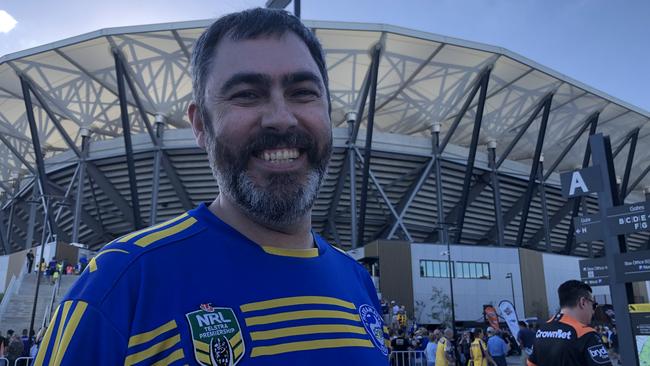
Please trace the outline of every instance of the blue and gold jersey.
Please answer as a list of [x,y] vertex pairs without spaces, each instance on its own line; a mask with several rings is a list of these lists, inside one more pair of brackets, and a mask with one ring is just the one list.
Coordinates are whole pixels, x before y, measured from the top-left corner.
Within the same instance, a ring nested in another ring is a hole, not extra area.
[[108,244],[90,262],[87,268],[59,306],[42,342],[35,365],[321,365],[386,365],[388,352],[386,329],[383,325],[375,289],[365,269],[348,256],[315,235],[316,248],[305,250],[290,250],[259,246],[217,218],[204,204],[174,219],[120,238]]

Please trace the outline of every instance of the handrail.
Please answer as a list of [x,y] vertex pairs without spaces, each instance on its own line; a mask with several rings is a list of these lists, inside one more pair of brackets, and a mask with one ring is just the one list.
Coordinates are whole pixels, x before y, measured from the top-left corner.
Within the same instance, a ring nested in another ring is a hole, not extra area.
[[52,313],[57,296],[59,293],[60,285],[62,276],[60,276],[56,281],[54,286],[53,286],[51,298],[50,302],[48,304],[44,314],[43,320],[42,327],[44,327],[49,323],[48,320],[51,319]]
[[9,303],[18,286],[17,283],[17,277],[13,274],[6,291],[5,292],[1,302],[0,303],[0,319],[4,318],[4,314]]

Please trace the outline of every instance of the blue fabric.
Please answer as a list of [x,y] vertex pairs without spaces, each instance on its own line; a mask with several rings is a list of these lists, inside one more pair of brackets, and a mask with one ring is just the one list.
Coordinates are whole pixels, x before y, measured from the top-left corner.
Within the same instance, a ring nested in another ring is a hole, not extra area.
[[492,357],[505,356],[507,353],[507,345],[505,341],[501,337],[497,336],[493,336],[488,339],[487,344],[488,351]]
[[176,219],[111,242],[92,260],[59,307],[40,349],[35,364],[85,365],[108,366],[128,363],[138,366],[156,363],[175,366],[210,364],[258,365],[386,365],[388,361],[386,341],[380,306],[373,283],[365,269],[353,259],[315,235],[316,249],[309,258],[266,250],[248,239],[213,215],[205,205],[201,205]]

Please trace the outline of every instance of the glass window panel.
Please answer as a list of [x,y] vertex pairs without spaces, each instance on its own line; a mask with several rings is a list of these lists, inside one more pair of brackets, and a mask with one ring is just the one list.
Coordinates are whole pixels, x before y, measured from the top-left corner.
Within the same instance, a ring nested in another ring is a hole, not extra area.
[[434,269],[433,262],[431,261],[427,261],[426,268],[428,278],[429,277],[434,277]]
[[[439,264],[440,263],[435,262],[435,265],[433,267],[433,277],[441,277],[440,269]],[[432,265],[434,264],[433,262]]]
[[469,263],[463,263],[463,268],[465,277],[463,278],[470,278],[469,273],[470,273],[469,269],[470,265]]
[[425,261],[420,260],[420,276],[422,277],[426,277],[425,268]]
[[488,278],[489,280],[490,276],[490,272],[489,265],[488,263],[484,263],[483,265],[484,273],[487,279]]
[[474,263],[470,263],[469,274],[470,272],[470,278],[476,278],[476,264]]

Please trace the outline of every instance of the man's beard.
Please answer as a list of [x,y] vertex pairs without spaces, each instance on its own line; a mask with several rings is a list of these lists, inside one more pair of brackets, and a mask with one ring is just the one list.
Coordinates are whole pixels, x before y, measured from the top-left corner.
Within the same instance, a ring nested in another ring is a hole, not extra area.
[[[328,166],[332,150],[332,139],[320,144],[306,132],[298,130],[291,130],[283,134],[266,130],[252,136],[241,144],[237,151],[229,144],[211,133],[207,133],[206,148],[210,165],[219,186],[220,194],[223,194],[233,202],[254,222],[268,227],[281,228],[295,224],[307,214],[315,202],[321,183]],[[301,154],[306,154],[308,165],[308,172],[276,173],[267,173],[265,186],[261,186],[254,182],[247,169],[249,161],[257,154],[266,149],[273,149],[278,147],[297,148]]]

